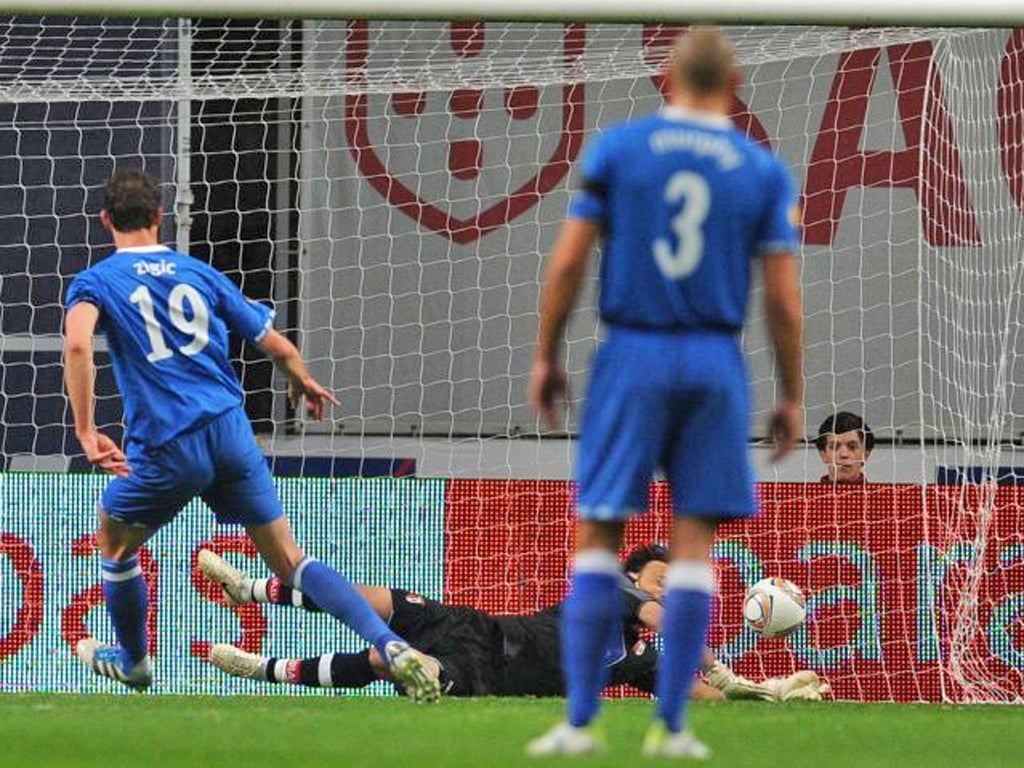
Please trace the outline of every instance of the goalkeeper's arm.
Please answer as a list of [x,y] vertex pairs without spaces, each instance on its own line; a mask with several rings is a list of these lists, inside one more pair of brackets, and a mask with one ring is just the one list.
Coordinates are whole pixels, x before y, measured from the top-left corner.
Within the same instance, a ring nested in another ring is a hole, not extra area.
[[[708,683],[729,699],[744,699],[768,701],[820,700],[830,692],[830,687],[812,671],[803,669],[785,678],[770,678],[761,682],[756,682],[737,674],[729,667],[716,659],[709,649],[705,648],[702,656],[701,671]],[[652,631],[659,632],[664,611],[660,603],[652,600],[643,604],[638,613],[641,623]]]
[[722,662],[715,660],[708,666],[706,660],[702,671],[709,684],[720,691],[728,699],[743,699],[776,702],[799,700],[820,701],[831,692],[830,686],[811,670],[800,670],[786,677],[769,678],[761,682],[755,682],[737,674]]

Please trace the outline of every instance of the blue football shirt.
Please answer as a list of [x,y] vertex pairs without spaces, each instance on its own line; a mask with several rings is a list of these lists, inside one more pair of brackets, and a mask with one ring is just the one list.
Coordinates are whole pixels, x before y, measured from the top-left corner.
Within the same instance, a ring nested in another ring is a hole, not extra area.
[[275,311],[247,299],[227,277],[205,263],[160,245],[119,250],[76,276],[65,299],[68,310],[80,301],[95,305],[100,311],[98,330],[106,335],[115,376],[123,399],[127,440],[153,447],[200,426],[243,401],[243,393],[230,361],[228,329],[236,332],[249,342],[259,341],[270,329]]
[[591,141],[580,164],[581,186],[570,204],[569,217],[600,221],[605,233],[601,264],[599,309],[602,320],[610,324],[657,329],[722,328],[739,331],[744,321],[748,302],[752,257],[774,252],[796,252],[798,245],[795,223],[798,216],[794,186],[788,170],[779,159],[741,134],[728,119],[667,107],[659,113],[607,127]]

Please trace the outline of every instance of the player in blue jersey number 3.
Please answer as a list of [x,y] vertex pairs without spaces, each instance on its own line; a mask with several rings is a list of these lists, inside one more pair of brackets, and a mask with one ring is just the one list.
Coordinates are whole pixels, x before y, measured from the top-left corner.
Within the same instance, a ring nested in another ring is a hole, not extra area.
[[[302,554],[285,517],[268,468],[242,407],[243,393],[229,358],[228,331],[234,331],[268,355],[286,376],[292,401],[304,396],[308,415],[319,420],[335,398],[310,376],[296,347],[272,327],[273,310],[246,299],[230,280],[205,263],[160,245],[161,197],[158,183],[138,170],[121,169],[106,183],[101,221],[114,240],[115,252],[76,276],[68,292],[65,331],[65,381],[74,416],[76,434],[89,461],[115,475],[103,493],[98,512],[103,591],[118,643],[106,645],[88,637],[77,645],[77,657],[96,672],[139,690],[150,686],[153,674],[147,650],[147,590],[136,553],[140,546],[196,496],[200,496],[222,523],[243,524],[268,565],[282,580],[310,594],[321,607],[345,623],[376,648],[412,699],[435,700],[440,692],[435,667],[388,628],[349,581],[328,566]],[[94,372],[92,336],[98,330],[106,335],[114,373],[124,403],[125,451],[97,430],[94,420]]]
[[658,671],[656,713],[642,749],[649,756],[705,759],[711,751],[683,728],[684,708],[704,647],[715,583],[710,554],[718,522],[755,514],[752,474],[747,453],[749,402],[740,333],[745,318],[753,265],[759,263],[764,277],[766,318],[780,376],[780,396],[771,425],[777,458],[789,452],[801,430],[803,320],[798,276],[795,190],[789,172],[778,159],[736,130],[727,119],[740,78],[731,42],[716,29],[696,27],[678,40],[667,65],[668,103],[659,113],[604,128],[591,142],[578,169],[581,184],[551,255],[542,293],[540,327],[530,387],[530,403],[552,424],[558,398],[564,394],[565,374],[557,356],[563,329],[584,277],[592,245],[603,234],[599,311],[607,332],[594,358],[581,421],[577,464],[578,520],[571,592],[563,608],[561,641],[568,696],[567,719],[527,746],[533,756],[599,751],[602,745],[593,723],[607,675],[602,655],[621,631],[617,555],[627,518],[646,509],[651,474],[660,466],[670,482],[675,515],[662,623],[664,650]]

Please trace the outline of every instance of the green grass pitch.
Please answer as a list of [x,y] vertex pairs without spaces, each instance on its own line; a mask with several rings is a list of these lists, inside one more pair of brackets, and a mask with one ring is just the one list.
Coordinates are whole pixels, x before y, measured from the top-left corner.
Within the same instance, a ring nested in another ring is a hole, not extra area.
[[[201,766],[214,768],[306,766],[431,768],[435,766],[501,766],[559,764],[621,767],[648,763],[639,756],[639,744],[649,716],[650,702],[637,700],[607,702],[602,719],[610,750],[601,757],[535,761],[523,757],[522,745],[561,717],[562,701],[518,699],[446,700],[436,706],[418,706],[404,699],[239,696],[217,697],[0,694],[0,766],[85,766],[155,768],[159,766]],[[962,707],[842,704],[838,703],[778,705],[724,702],[693,706],[690,720],[698,735],[716,751],[711,766],[812,766],[819,768],[843,766],[956,767],[1024,765],[1024,709],[1017,707]]]

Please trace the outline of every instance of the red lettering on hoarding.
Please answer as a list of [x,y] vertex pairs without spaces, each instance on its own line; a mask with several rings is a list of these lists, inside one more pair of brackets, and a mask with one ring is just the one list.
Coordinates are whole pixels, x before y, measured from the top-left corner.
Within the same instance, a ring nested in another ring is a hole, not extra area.
[[[260,653],[267,631],[267,623],[260,606],[254,603],[250,603],[240,606],[232,606],[225,603],[220,586],[209,580],[202,574],[197,565],[198,550],[207,549],[221,555],[228,553],[240,554],[250,558],[258,558],[258,552],[253,542],[245,535],[240,536],[218,536],[201,544],[193,551],[191,559],[191,581],[197,592],[206,600],[223,605],[238,616],[241,628],[241,636],[234,644],[243,650],[252,653]],[[211,644],[208,640],[193,640],[190,645],[191,654],[205,660],[209,655]]]
[[529,612],[550,606],[562,598],[567,587],[566,572],[568,546],[571,540],[572,491],[569,484],[561,481],[465,480],[446,484],[446,523],[444,569],[445,601],[498,613]]
[[998,132],[1002,166],[1009,188],[1019,210],[1024,216],[1024,29],[1015,29],[1007,43],[1001,65],[997,97]]
[[[977,675],[1024,696],[1024,647],[1020,630],[1024,608],[1024,488],[1000,488],[993,499],[971,489],[951,486],[884,485],[835,486],[827,484],[784,483],[759,485],[760,516],[722,526],[716,548],[719,588],[710,642],[714,648],[728,647],[735,670],[755,678],[787,674],[798,668],[812,667],[828,678],[838,698],[862,700],[961,700],[965,690],[948,665],[956,612],[971,581],[977,585],[977,617],[955,638]],[[565,596],[572,539],[572,485],[566,482],[454,480],[446,490],[445,599],[497,612],[526,612],[553,605]],[[753,638],[742,622],[743,591],[758,578],[783,575],[802,587],[814,608],[799,640]],[[673,524],[668,486],[652,483],[648,512],[628,524],[624,551],[643,541],[667,541]],[[992,505],[984,560],[968,578],[978,509]]]
[[22,539],[9,533],[1,533],[0,538],[0,553],[9,558],[16,576],[22,583],[22,599],[13,626],[6,636],[0,638],[0,660],[13,656],[28,644],[39,632],[44,617],[43,592],[43,569],[30,545]]
[[896,99],[906,149],[894,151],[861,149],[871,89],[883,51],[877,48],[842,53],[809,162],[804,193],[804,242],[816,245],[831,245],[842,217],[847,190],[852,187],[908,188],[918,193],[925,238],[934,246],[979,245],[981,238],[964,176],[952,122],[942,100],[942,85],[937,71],[932,67],[932,45],[928,41],[886,48],[897,95]]
[[[73,650],[80,639],[87,637],[91,634],[85,624],[85,616],[93,609],[104,604],[102,582],[99,582],[73,596],[70,603],[61,613],[61,636]],[[146,580],[149,605],[147,620],[148,651],[150,655],[155,655],[158,647],[157,626],[158,565],[147,548],[143,546],[138,553],[139,562]],[[97,553],[98,547],[96,534],[87,534],[78,538],[72,543],[71,552],[74,557],[90,557]]]

